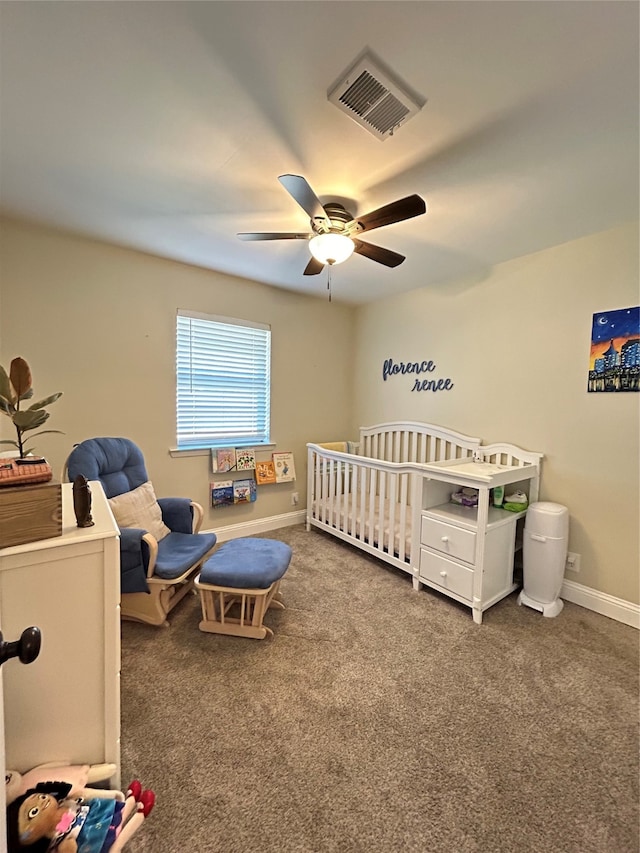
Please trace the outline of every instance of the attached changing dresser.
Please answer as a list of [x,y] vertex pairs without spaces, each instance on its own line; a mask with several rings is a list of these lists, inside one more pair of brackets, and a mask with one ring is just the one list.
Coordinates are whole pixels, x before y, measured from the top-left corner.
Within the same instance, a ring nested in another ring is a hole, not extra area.
[[[485,610],[518,588],[513,579],[514,556],[519,519],[523,519],[527,511],[513,512],[491,505],[491,491],[501,486],[510,490],[516,489],[528,494],[531,501],[537,500],[538,492],[540,454],[526,452],[509,445],[488,445],[480,448],[481,457],[475,461],[449,460],[424,466],[424,471],[417,476],[420,513],[420,552],[417,568],[417,582],[435,589],[472,608],[474,621],[480,623]],[[463,488],[477,490],[477,506],[463,506],[451,501],[451,493]]]

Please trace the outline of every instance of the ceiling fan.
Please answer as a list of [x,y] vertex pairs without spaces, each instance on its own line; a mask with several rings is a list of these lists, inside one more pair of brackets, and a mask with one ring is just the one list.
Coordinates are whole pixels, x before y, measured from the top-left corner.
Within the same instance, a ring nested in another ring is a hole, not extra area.
[[354,252],[388,267],[396,267],[405,260],[405,256],[384,248],[360,240],[356,237],[361,233],[418,216],[426,212],[426,204],[420,196],[414,194],[393,202],[361,216],[354,217],[343,205],[337,202],[322,204],[304,177],[286,174],[279,177],[279,181],[310,218],[311,233],[295,232],[249,233],[237,233],[239,239],[249,241],[282,240],[307,240],[312,256],[304,271],[304,275],[318,275],[327,264],[331,266],[344,261]]

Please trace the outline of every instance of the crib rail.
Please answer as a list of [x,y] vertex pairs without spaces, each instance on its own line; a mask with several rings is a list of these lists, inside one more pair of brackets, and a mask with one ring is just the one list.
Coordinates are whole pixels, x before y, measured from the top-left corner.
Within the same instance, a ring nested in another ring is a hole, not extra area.
[[539,468],[543,454],[536,452],[530,452],[511,444],[499,443],[484,445],[479,448],[482,461],[489,462],[495,464],[521,467],[524,465],[534,464]]
[[434,425],[408,421],[381,424],[360,429],[360,452],[363,456],[386,461],[401,463],[407,462],[428,463],[449,459],[466,458],[472,456],[476,451],[480,443],[480,438],[472,437]]
[[308,445],[308,466],[307,523],[329,531],[333,534],[407,571],[411,571],[411,505],[412,475],[415,470],[410,464],[394,463],[323,449],[316,445]]
[[[483,461],[499,465],[522,467],[526,465],[534,465],[537,469],[539,475],[529,480],[524,486],[529,490],[528,499],[530,504],[538,500],[540,471],[543,454],[524,450],[512,444],[500,443],[495,443],[479,447],[480,457]],[[513,483],[514,487],[521,484]]]

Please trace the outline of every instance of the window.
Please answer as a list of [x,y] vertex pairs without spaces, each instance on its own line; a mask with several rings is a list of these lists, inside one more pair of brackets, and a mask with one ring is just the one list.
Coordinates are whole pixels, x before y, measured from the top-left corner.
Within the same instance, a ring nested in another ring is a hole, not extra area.
[[177,324],[177,449],[204,448],[214,446],[258,445],[270,443],[270,326],[229,318],[178,311]]

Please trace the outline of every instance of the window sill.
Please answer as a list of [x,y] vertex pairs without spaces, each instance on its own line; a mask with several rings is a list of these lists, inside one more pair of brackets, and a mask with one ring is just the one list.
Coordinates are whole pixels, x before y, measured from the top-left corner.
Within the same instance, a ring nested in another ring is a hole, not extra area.
[[[185,449],[169,448],[169,453],[172,458],[198,456],[210,456],[211,452],[211,447],[207,448],[189,448]],[[255,448],[257,454],[263,451],[271,451],[277,446],[274,442],[268,444],[250,445]]]

